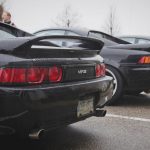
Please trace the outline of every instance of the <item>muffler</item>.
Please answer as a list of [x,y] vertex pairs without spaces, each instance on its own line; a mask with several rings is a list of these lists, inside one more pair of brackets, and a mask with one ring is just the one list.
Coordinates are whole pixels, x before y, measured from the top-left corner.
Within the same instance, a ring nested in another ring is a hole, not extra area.
[[94,116],[99,117],[104,117],[106,115],[107,111],[105,110],[96,109]]
[[33,140],[39,140],[41,138],[45,131],[44,129],[36,129],[38,130],[34,130],[29,134],[29,138]]

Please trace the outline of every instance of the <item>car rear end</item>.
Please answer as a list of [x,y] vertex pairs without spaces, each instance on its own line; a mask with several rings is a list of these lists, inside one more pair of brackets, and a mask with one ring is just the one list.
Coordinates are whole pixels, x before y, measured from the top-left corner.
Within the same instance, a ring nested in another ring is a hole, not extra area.
[[[13,43],[10,47],[5,45],[9,42],[6,40],[0,42],[1,47],[0,54],[0,101],[0,129],[2,126],[2,132],[16,132],[25,134],[28,134],[35,130],[50,130],[70,124],[89,117],[101,115],[100,110],[112,96],[112,79],[105,75],[105,66],[102,58],[98,55],[103,45],[103,43],[97,40],[87,38],[79,37],[51,36],[52,37],[24,38],[10,40],[9,43]],[[67,42],[68,47],[59,46],[59,43]],[[7,46],[7,49],[2,49]]]
[[127,81],[128,82],[127,91],[129,90],[132,91],[139,91],[139,93],[143,91],[146,91],[150,89],[150,75],[149,77],[150,73],[150,55],[148,54],[144,54],[146,55],[135,55],[133,60],[133,58],[132,57],[134,56],[130,55],[128,59],[132,59],[132,63],[130,62],[132,64],[124,64],[120,67],[125,73],[128,78]]
[[[120,61],[120,65],[119,67],[125,80],[127,87],[126,85],[126,90],[129,91],[139,91],[139,93],[143,91],[148,91],[146,90],[150,89],[150,51],[150,45],[148,44],[130,44],[126,45],[121,45],[111,47],[114,49],[119,49],[120,51],[120,58],[117,60]],[[123,54],[125,55],[122,55]]]

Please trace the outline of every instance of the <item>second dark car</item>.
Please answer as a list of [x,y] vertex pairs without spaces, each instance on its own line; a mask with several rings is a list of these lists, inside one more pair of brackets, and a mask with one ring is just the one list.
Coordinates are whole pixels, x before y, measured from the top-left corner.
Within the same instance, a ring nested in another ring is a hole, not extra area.
[[[135,45],[107,34],[102,32],[91,30],[82,29],[60,28],[57,28],[53,29],[47,29],[41,30],[36,32],[35,35],[41,36],[42,35],[68,35],[92,37],[100,40],[104,42],[104,46],[101,51],[100,55],[103,56],[106,64],[106,74],[111,76],[114,80],[114,85],[113,96],[111,100],[108,104],[113,104],[124,94],[138,94],[142,92],[142,91],[146,91],[150,89],[150,44],[143,44]],[[64,45],[66,44],[64,43],[60,43]]]

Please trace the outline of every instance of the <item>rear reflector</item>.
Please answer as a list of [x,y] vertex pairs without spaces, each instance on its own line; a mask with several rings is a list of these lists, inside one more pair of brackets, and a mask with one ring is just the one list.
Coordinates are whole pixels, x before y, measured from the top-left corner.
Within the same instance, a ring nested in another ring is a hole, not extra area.
[[105,76],[106,69],[104,64],[97,64],[96,67],[96,76],[97,78],[103,76]]
[[143,64],[149,64],[150,62],[150,56],[144,56],[142,57],[141,57],[139,61],[138,62],[138,63]]

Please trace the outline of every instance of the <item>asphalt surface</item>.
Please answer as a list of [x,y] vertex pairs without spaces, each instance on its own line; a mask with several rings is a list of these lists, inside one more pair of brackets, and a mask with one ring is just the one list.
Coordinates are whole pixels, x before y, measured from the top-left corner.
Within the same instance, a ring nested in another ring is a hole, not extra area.
[[124,96],[118,104],[117,106],[106,107],[107,111],[107,116],[103,118],[99,118],[93,117],[81,122],[76,123],[71,125],[67,127],[56,131],[50,132],[42,139],[38,141],[24,140],[12,137],[7,137],[1,136],[0,139],[1,150],[12,150],[10,149],[19,150],[150,150],[150,96],[141,94],[140,96]]

